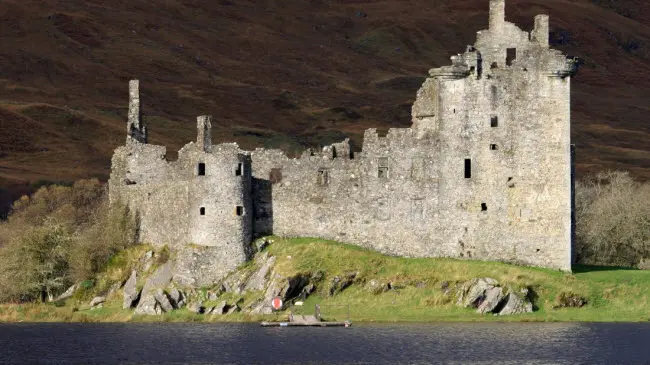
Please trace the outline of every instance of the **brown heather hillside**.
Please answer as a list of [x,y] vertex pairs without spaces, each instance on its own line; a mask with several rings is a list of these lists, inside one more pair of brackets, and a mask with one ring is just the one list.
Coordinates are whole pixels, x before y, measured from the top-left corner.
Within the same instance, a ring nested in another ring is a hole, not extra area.
[[[2,0],[0,4],[0,200],[4,203],[42,183],[92,177],[108,178],[112,150],[124,141],[128,79],[141,79],[144,115],[150,127],[150,142],[167,145],[172,158],[176,150],[195,136],[195,117],[200,114],[213,114],[213,141],[237,141],[243,148],[279,147],[293,153],[307,146],[326,144],[350,136],[358,146],[365,127],[409,127],[410,106],[428,68],[449,64],[449,57],[475,41],[475,32],[487,27],[488,0],[111,0]],[[642,179],[650,179],[650,1],[637,0],[507,0],[508,19],[530,30],[535,13],[551,14],[552,46],[584,60],[573,84],[573,138],[578,148],[578,174],[608,169],[623,169]]]

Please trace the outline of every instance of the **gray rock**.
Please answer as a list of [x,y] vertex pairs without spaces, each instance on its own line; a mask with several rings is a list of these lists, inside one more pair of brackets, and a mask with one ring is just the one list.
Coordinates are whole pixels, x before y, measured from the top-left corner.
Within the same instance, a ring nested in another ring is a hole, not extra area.
[[234,304],[230,306],[226,314],[232,314],[236,312],[240,312],[241,310],[241,306],[240,308],[239,304]]
[[333,296],[342,291],[352,284],[358,273],[356,272],[352,272],[344,275],[335,276],[331,279],[329,293],[328,291],[329,296]]
[[148,277],[142,290],[143,295],[160,288],[164,288],[168,286],[172,280],[173,277],[172,272],[172,262],[168,260],[168,262],[159,267],[152,275]]
[[133,270],[129,278],[126,282],[123,288],[123,309],[131,308],[138,299],[141,293],[136,289],[137,275],[137,271]]
[[211,314],[218,315],[224,314],[225,311],[227,307],[227,305],[226,301],[221,301],[218,305],[214,306],[208,311],[206,309],[206,315],[207,313]]
[[192,302],[188,304],[187,309],[191,312],[198,313],[196,314],[201,314],[205,312],[205,309],[202,302]]
[[150,269],[153,264],[153,254],[154,254],[152,250],[148,250],[139,260],[140,271],[142,272],[146,272]]
[[135,310],[134,314],[147,315],[157,315],[162,314],[162,310],[159,304],[155,298],[153,293],[146,293],[148,294],[143,294]]
[[102,296],[97,296],[92,299],[89,305],[92,308],[99,306],[99,305],[104,303],[106,301],[106,297]]
[[281,298],[286,303],[290,295],[294,297],[300,294],[305,287],[309,284],[310,275],[304,275],[300,274],[287,278],[275,273],[271,275],[272,278],[269,283],[262,300],[266,303],[271,303],[272,299],[277,296]]
[[77,283],[68,288],[66,291],[54,299],[54,301],[62,301],[67,299],[73,296],[74,294],[78,289],[81,283]]
[[510,290],[504,298],[502,302],[503,307],[501,309],[498,314],[501,315],[510,315],[526,313],[533,313],[533,308],[532,304],[527,298],[528,290],[524,288],[520,294],[518,294]]
[[185,304],[185,297],[184,293],[176,288],[173,288],[169,290],[168,295],[169,300],[172,305],[175,309],[179,309],[183,307]]
[[154,297],[156,301],[157,302],[164,313],[171,312],[174,308],[166,294],[162,289],[157,289],[154,295]]
[[156,298],[158,293],[158,289],[162,289],[168,286],[172,279],[172,262],[167,262],[161,266],[147,279],[143,288],[140,294],[140,300],[136,308],[135,314],[144,314],[153,315],[162,313],[164,309],[162,306],[163,304],[165,308],[169,308],[167,304],[171,305],[167,299],[166,303],[158,294],[160,300],[164,302],[161,304]]
[[388,285],[388,284],[375,279],[371,279],[373,280],[368,281],[365,286],[364,288],[371,293],[376,295],[380,294],[389,290]]
[[498,285],[498,281],[494,279],[490,278],[480,278],[474,279],[464,284],[459,290],[458,295],[458,300],[457,304],[461,305],[465,307],[477,307],[484,297],[486,290]]
[[483,314],[492,312],[499,304],[503,296],[503,292],[501,287],[492,287],[485,290],[484,297],[478,306],[477,312]]
[[250,277],[250,272],[244,271],[236,271],[227,277],[224,281],[222,285],[226,292],[237,294],[241,294],[245,292],[245,288],[249,277]]
[[259,291],[263,290],[266,284],[268,275],[275,262],[276,258],[267,254],[269,253],[263,253],[258,260],[259,262],[259,266],[257,270],[253,272],[245,285],[244,290],[246,291],[251,290],[255,291]]

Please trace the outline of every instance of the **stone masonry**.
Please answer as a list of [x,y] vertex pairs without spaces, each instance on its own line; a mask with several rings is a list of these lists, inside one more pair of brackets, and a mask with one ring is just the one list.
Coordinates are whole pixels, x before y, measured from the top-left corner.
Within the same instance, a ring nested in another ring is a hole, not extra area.
[[248,259],[251,239],[270,234],[288,237],[317,237],[351,243],[393,255],[412,257],[447,257],[508,262],[566,270],[571,270],[572,220],[572,190],[570,130],[570,77],[575,71],[575,61],[549,47],[549,16],[535,16],[534,29],[529,33],[506,21],[504,0],[490,0],[489,29],[478,32],[477,43],[451,59],[452,65],[430,70],[412,108],[412,128],[390,130],[386,136],[380,136],[375,129],[366,130],[361,152],[352,153],[347,140],[318,151],[307,150],[298,158],[289,158],[280,150],[243,151],[235,144],[211,145],[211,117],[197,117],[198,139],[180,149],[178,161],[166,161],[166,147],[147,144],[147,131],[140,118],[139,83],[131,80],[127,142],[115,151],[109,184],[111,201],[127,202],[138,218],[141,240],[178,249],[188,247],[209,249],[213,268],[199,267],[218,272],[210,277],[217,279]]

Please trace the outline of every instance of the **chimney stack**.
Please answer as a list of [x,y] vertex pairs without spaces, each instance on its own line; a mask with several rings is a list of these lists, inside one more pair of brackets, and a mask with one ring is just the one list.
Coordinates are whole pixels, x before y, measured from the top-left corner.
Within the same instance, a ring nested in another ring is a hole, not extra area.
[[197,144],[202,151],[207,152],[211,152],[211,116],[205,115],[197,117]]
[[546,48],[548,48],[549,44],[549,15],[537,15],[534,20],[534,28],[531,34],[531,40],[537,43]]
[[489,21],[489,25],[490,31],[495,32],[499,32],[502,30],[505,23],[505,0],[490,0]]
[[127,140],[132,139],[142,143],[147,143],[147,131],[141,118],[139,87],[139,80],[130,80],[129,85],[129,102],[128,111],[127,134]]

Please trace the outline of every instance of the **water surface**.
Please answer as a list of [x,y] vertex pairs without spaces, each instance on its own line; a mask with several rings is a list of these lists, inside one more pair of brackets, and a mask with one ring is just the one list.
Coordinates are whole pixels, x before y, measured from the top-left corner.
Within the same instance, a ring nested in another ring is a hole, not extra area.
[[167,323],[145,324],[129,323],[125,324],[0,324],[0,364],[266,364],[550,364],[650,364],[650,324],[506,323],[464,323],[379,325],[357,323],[351,328],[263,328],[255,324],[225,324]]

